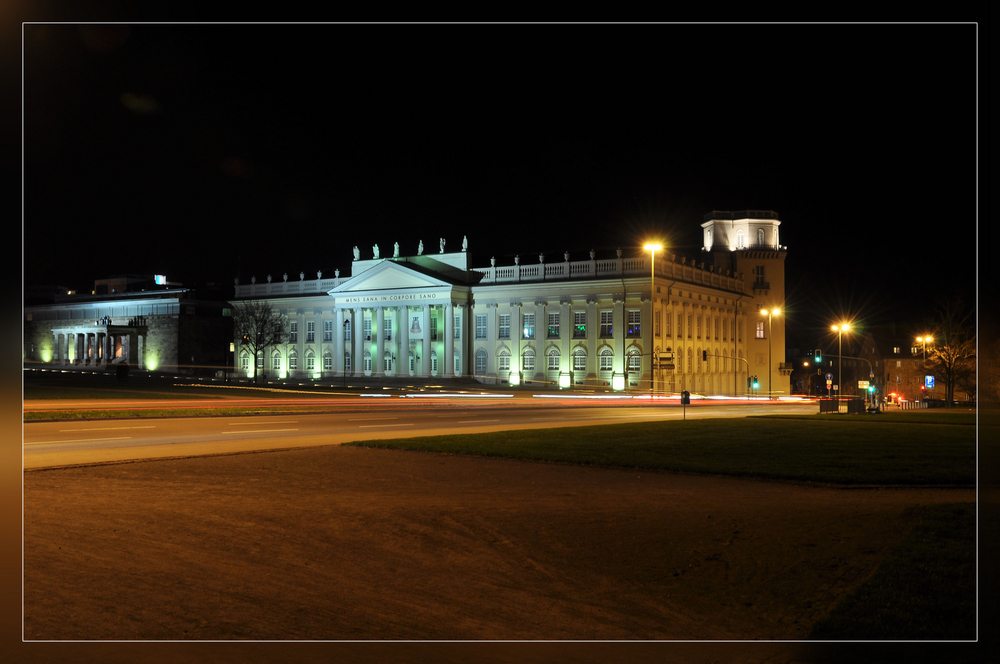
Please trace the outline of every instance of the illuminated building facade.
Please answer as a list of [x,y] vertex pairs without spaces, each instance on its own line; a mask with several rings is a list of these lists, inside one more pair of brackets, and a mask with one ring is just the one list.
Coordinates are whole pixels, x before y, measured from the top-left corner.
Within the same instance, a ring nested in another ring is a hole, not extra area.
[[252,299],[265,300],[288,321],[288,342],[264,349],[254,358],[243,348],[236,348],[237,372],[252,376],[254,363],[268,378],[329,379],[344,377],[435,379],[470,378],[486,384],[605,388],[621,390],[745,395],[749,377],[757,376],[762,394],[788,395],[791,367],[785,365],[784,315],[761,316],[760,309],[779,310],[784,306],[784,249],[778,242],[778,215],[772,211],[710,212],[703,223],[705,241],[700,260],[678,257],[668,247],[654,258],[641,250],[609,256],[533,255],[529,261],[516,256],[512,264],[474,267],[464,238],[460,252],[446,252],[443,238],[436,253],[424,253],[422,242],[415,255],[402,256],[396,244],[392,257],[380,258],[377,244],[366,259],[356,246],[350,275],[292,279],[236,285],[235,302]]

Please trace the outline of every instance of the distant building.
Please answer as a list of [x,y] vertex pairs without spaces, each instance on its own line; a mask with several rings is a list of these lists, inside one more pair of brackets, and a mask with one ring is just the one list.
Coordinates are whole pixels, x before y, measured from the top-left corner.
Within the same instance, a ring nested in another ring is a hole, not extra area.
[[757,376],[763,394],[788,395],[791,366],[784,363],[785,319],[780,313],[769,318],[759,311],[783,308],[785,247],[779,245],[777,214],[772,211],[713,212],[705,216],[701,261],[675,255],[668,246],[655,254],[655,266],[648,252],[638,249],[606,255],[531,255],[531,259],[515,257],[513,264],[474,267],[464,238],[461,251],[447,252],[441,238],[434,253],[424,252],[422,241],[415,254],[400,255],[398,244],[390,257],[381,257],[377,244],[365,260],[356,246],[350,275],[294,279],[236,284],[234,301],[264,299],[288,320],[288,342],[262,350],[255,359],[243,348],[237,347],[238,371],[252,376],[254,362],[271,378],[324,379],[343,377],[443,379],[466,377],[491,384],[563,387],[578,386],[646,391],[746,395],[749,377]]
[[231,307],[228,302],[208,297],[201,299],[193,289],[156,287],[154,281],[147,281],[152,290],[107,289],[109,283],[125,285],[125,281],[101,280],[94,287],[102,294],[70,295],[50,292],[47,297],[35,297],[24,306],[24,360],[27,364],[38,363],[67,369],[112,370],[122,366],[137,370],[210,374],[231,368],[230,345],[233,337]]

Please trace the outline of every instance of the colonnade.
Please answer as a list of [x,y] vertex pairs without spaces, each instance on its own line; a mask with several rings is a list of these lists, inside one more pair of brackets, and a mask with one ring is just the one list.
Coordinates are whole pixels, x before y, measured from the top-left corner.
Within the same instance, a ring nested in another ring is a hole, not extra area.
[[131,329],[115,330],[105,328],[93,330],[53,331],[52,356],[51,363],[66,366],[105,368],[109,365],[120,364],[141,366],[141,355],[143,336]]

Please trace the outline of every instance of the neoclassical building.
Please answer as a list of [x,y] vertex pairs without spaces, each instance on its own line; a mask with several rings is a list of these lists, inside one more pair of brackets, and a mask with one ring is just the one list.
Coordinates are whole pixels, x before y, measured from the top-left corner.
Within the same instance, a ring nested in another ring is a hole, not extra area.
[[271,378],[399,377],[432,380],[467,377],[483,383],[561,388],[586,386],[605,389],[673,393],[683,390],[709,395],[745,395],[749,377],[757,376],[761,393],[788,394],[791,368],[784,363],[785,338],[783,308],[785,247],[779,245],[779,217],[772,211],[711,212],[703,218],[704,246],[698,259],[677,256],[667,247],[655,254],[639,248],[609,256],[519,256],[509,265],[474,266],[464,237],[461,252],[446,252],[443,238],[436,253],[425,253],[422,242],[414,255],[401,255],[397,243],[391,257],[381,258],[376,244],[367,259],[356,246],[349,275],[310,279],[300,272],[299,279],[236,284],[234,303],[260,298],[288,320],[287,342],[261,350],[254,359],[243,346],[236,349],[238,372],[253,375],[252,361]]

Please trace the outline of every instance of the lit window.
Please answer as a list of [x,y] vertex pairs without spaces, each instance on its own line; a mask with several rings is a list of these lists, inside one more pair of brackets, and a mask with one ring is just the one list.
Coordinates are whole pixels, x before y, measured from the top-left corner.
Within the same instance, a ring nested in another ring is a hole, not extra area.
[[510,314],[499,314],[499,332],[498,339],[510,339],[510,322],[511,318]]
[[613,369],[613,351],[609,348],[605,347],[599,354],[599,368],[602,373],[610,373]]
[[497,358],[498,368],[498,373],[505,374],[510,371],[510,351],[506,349],[502,349],[498,354]]
[[484,314],[476,314],[476,339],[486,339],[487,323],[487,316]]
[[535,365],[535,355],[533,349],[526,349],[522,357],[523,359],[523,371],[534,371]]
[[560,313],[548,313],[548,337],[553,338],[558,338],[560,335]]
[[764,328],[764,324],[761,320],[756,323],[756,338],[761,339],[765,338]]
[[613,337],[613,311],[600,311],[600,337]]
[[586,338],[586,312],[574,312],[574,329],[573,334],[574,338]]
[[641,354],[639,350],[634,347],[627,352],[627,369],[629,373],[641,373]]
[[549,372],[558,371],[560,367],[560,355],[559,350],[553,349],[549,351],[546,357],[547,362],[546,367]]
[[627,336],[632,337],[636,337],[641,336],[641,310],[630,310],[627,312],[628,324]]
[[523,339],[534,339],[535,321],[535,314],[524,314],[523,319]]
[[487,361],[487,352],[481,348],[477,350],[475,357],[475,373],[478,375],[483,375],[486,373]]
[[586,371],[587,365],[587,359],[586,352],[582,349],[576,349],[573,354],[573,367],[574,371]]

